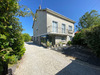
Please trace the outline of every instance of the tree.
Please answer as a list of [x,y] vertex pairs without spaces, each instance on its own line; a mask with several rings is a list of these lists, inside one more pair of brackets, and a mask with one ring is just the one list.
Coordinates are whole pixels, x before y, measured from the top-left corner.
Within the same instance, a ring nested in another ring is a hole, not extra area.
[[85,46],[86,45],[85,40],[83,37],[84,36],[82,32],[82,31],[78,33],[73,37],[72,42],[73,45],[81,45]]
[[86,28],[89,28],[91,26],[100,24],[100,16],[96,10],[92,10],[89,14],[89,12],[86,12],[79,20],[79,22],[77,26],[76,26],[78,29],[79,30]]
[[91,51],[96,54],[96,55],[100,57],[100,24],[96,25],[95,25],[88,28],[84,29],[82,34],[85,36],[83,38],[85,39],[85,43],[86,42],[88,47],[91,48]]
[[[21,32],[23,31],[21,23],[20,23],[18,18],[16,17],[19,16],[20,16],[24,17],[30,15],[31,13],[34,18],[34,15],[31,10],[30,12],[25,10],[29,10],[29,9],[24,8],[24,10],[21,10],[21,7],[23,6],[19,6],[18,1],[19,0],[0,0],[0,71],[0,75],[5,75],[7,72],[7,67],[8,63],[12,62],[10,61],[14,61],[17,59],[20,59],[24,53],[25,52],[24,43],[23,37]],[[16,58],[15,60],[11,60],[13,57]],[[2,72],[4,73],[1,74],[1,72]]]
[[27,42],[31,40],[31,36],[29,34],[25,33],[24,32],[23,37],[25,42]]

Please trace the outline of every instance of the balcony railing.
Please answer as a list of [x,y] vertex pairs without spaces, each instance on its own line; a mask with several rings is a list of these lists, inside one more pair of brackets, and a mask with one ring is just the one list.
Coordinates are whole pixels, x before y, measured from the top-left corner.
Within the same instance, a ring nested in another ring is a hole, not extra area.
[[51,24],[50,26],[47,27],[47,32],[49,33],[62,34],[66,35],[71,34],[75,31],[68,31],[68,29],[65,29],[65,30],[64,34],[62,31],[62,27],[58,27],[57,30],[57,32],[53,32],[53,28]]

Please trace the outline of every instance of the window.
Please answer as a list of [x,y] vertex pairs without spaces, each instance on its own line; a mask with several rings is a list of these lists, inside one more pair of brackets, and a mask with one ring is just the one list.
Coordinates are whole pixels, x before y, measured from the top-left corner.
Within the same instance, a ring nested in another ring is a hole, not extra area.
[[58,31],[58,23],[54,21],[52,23],[52,31],[57,33]]
[[38,38],[37,36],[37,40],[38,42]]
[[65,24],[62,24],[62,33],[65,33],[65,28],[66,30],[65,25]]
[[72,26],[69,26],[68,30],[71,31],[72,31]]
[[69,36],[69,40],[72,41],[72,36]]
[[34,36],[34,40],[35,42],[35,38]]
[[62,37],[62,40],[66,40],[66,37]]

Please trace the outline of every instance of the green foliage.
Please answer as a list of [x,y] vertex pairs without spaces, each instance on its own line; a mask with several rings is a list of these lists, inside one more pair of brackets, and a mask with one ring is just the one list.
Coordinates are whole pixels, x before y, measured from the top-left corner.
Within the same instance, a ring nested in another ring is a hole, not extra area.
[[100,56],[100,25],[96,25],[94,26],[93,26],[87,29],[85,29],[83,34],[86,35],[84,37],[85,41],[87,44],[87,46],[91,48],[94,53],[98,56]]
[[81,32],[76,34],[73,39],[72,42],[72,44],[77,45],[83,45],[87,46],[92,49],[92,52],[96,54],[96,55],[100,57],[100,40],[99,42],[100,38],[100,24],[98,25],[94,25],[88,28],[81,30]]
[[51,44],[48,40],[47,43],[47,47],[49,47],[53,44],[52,43]]
[[24,43],[23,36],[21,32],[23,31],[21,23],[20,23],[18,18],[16,17],[20,16],[24,17],[30,15],[31,13],[34,19],[35,16],[29,8],[28,10],[26,6],[25,9],[26,10],[21,10],[21,7],[23,6],[19,6],[18,1],[19,0],[0,0],[0,73],[3,69],[2,67],[5,65],[2,65],[4,61],[6,63],[12,63],[10,64],[18,62],[17,61],[17,59],[20,59],[24,53],[25,52]]
[[77,26],[78,30],[90,27],[91,26],[100,24],[100,16],[96,10],[92,10],[91,12],[86,12],[79,20],[79,22]]
[[20,59],[25,52],[24,44],[23,35],[21,33],[16,36],[14,37],[17,39],[15,39],[13,44],[12,45],[13,52],[12,53],[18,56],[18,59]]
[[25,33],[23,34],[24,42],[27,42],[31,40],[31,36],[29,34]]
[[73,45],[86,45],[85,41],[83,37],[84,35],[83,36],[82,31],[78,33],[73,37],[72,42]]
[[17,63],[18,59],[19,58],[15,55],[11,55],[13,56],[6,56],[5,55],[6,61],[7,59],[9,64],[13,64]]
[[67,44],[70,45],[72,44],[72,41],[68,41]]

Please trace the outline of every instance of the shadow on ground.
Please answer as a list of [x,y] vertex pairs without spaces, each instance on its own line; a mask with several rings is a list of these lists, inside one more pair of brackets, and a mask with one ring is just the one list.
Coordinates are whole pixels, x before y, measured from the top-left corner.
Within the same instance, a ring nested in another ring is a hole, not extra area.
[[54,75],[100,75],[100,68],[98,69],[96,69],[92,67],[90,67],[78,62],[75,60],[73,61],[71,62],[73,63],[71,63],[57,73]]
[[[80,60],[84,62],[86,62],[93,65],[98,66],[100,67],[100,58],[96,57],[95,54],[92,53],[91,50],[85,47],[79,46],[66,46],[68,47],[59,48],[61,47],[57,48],[56,47],[56,51],[57,51],[67,56],[70,56],[76,58],[76,60]],[[27,44],[32,45],[33,45],[46,48],[45,46],[41,45],[37,45],[32,42],[26,42]],[[54,50],[55,50],[55,49],[54,48]]]
[[95,65],[100,67],[100,58],[96,57],[95,54],[92,53],[90,49],[80,46],[81,47],[77,46],[69,46],[71,47],[66,47],[60,50],[56,50],[56,51],[61,52],[61,53],[66,55],[67,56],[75,57],[76,59],[86,62],[90,64]]

